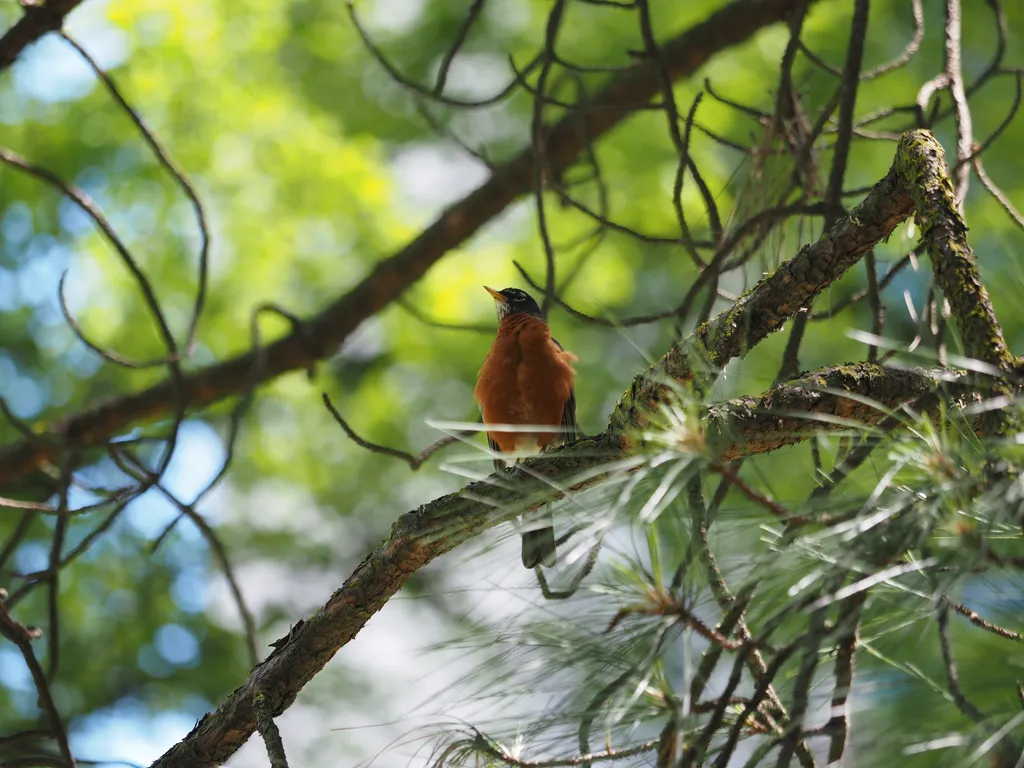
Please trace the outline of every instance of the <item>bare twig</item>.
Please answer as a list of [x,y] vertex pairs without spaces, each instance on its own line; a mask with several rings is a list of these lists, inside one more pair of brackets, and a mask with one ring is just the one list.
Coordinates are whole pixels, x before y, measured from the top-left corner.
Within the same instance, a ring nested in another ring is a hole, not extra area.
[[957,134],[957,154],[958,166],[954,169],[955,183],[955,193],[959,211],[962,215],[970,178],[970,167],[965,161],[971,155],[974,143],[971,114],[967,101],[962,74],[961,51],[961,9],[960,0],[946,0],[945,54],[946,58],[945,73],[955,109],[955,118]]
[[38,695],[38,705],[46,715],[50,726],[50,730],[57,743],[59,751],[66,765],[73,768],[76,764],[69,745],[67,734],[60,715],[52,696],[48,679],[34,652],[31,642],[41,636],[39,629],[27,627],[16,620],[11,616],[5,604],[6,592],[0,588],[0,634],[18,647],[28,667]]
[[914,24],[914,34],[903,51],[897,57],[890,61],[877,66],[861,74],[861,81],[871,80],[905,66],[911,61],[920,48],[924,35],[924,24],[922,0],[911,0],[912,12]]
[[525,760],[514,756],[498,749],[491,743],[482,738],[474,742],[475,750],[490,757],[511,768],[555,768],[579,766],[588,766],[592,763],[614,761],[636,756],[655,750],[658,744],[658,740],[652,740],[629,747],[620,749],[609,749],[604,752],[597,752],[565,758],[558,758],[542,760]]
[[523,85],[525,75],[539,64],[539,57],[535,57],[520,74],[518,71],[508,84],[489,97],[478,100],[466,100],[447,96],[442,93],[444,83],[439,76],[438,85],[431,87],[424,86],[405,77],[376,44],[361,22],[355,10],[355,4],[347,1],[346,6],[351,21],[368,52],[386,71],[392,80],[417,95],[448,106],[463,108],[481,108],[494,105],[509,97],[515,90]]
[[358,436],[336,409],[327,394],[323,393],[322,398],[325,406],[350,439],[362,448],[371,452],[385,455],[402,460],[414,471],[419,469],[432,455],[443,448],[479,433],[475,430],[463,430],[456,434],[444,437],[429,446],[417,455],[369,442]]
[[731,465],[719,463],[712,463],[709,467],[711,471],[721,475],[727,486],[734,487],[749,499],[783,521],[787,521],[791,525],[803,524],[808,519],[801,516],[795,516],[782,505],[751,486],[742,479]]
[[971,609],[962,604],[951,604],[956,611],[967,618],[973,625],[1004,638],[1024,642],[1024,634],[1010,630],[995,624],[984,619]]
[[198,264],[197,291],[191,318],[183,347],[188,352],[193,347],[198,322],[204,306],[208,280],[208,258],[210,239],[205,210],[193,186],[184,173],[171,158],[166,150],[147,126],[138,112],[127,101],[111,77],[79,43],[62,30],[58,34],[78,52],[106,87],[115,101],[133,122],[159,162],[175,180],[191,204],[196,218],[200,237]]
[[1024,216],[1020,213],[1009,199],[995,183],[988,176],[984,168],[980,157],[975,157],[972,162],[973,167],[979,180],[984,187],[996,200],[1017,226],[1024,230]]
[[255,666],[260,661],[258,631],[256,621],[245,599],[226,548],[217,533],[195,508],[195,503],[187,504],[179,499],[152,476],[146,468],[130,453],[112,446],[111,456],[122,470],[128,473],[134,472],[142,476],[195,525],[209,546],[220,565],[242,620],[251,663]]
[[271,768],[288,768],[288,764],[283,743],[278,727],[268,709],[265,697],[261,691],[256,691],[253,696],[253,705],[255,713],[257,728],[262,736],[267,750]]
[[541,311],[547,312],[555,295],[555,255],[547,225],[544,196],[544,183],[546,178],[553,178],[556,174],[554,169],[548,162],[546,144],[546,129],[543,116],[547,83],[555,58],[555,47],[566,3],[565,0],[556,0],[548,16],[541,69],[538,77],[534,102],[531,136],[534,156],[533,187],[539,233],[543,244],[546,267],[546,279]]
[[397,303],[401,308],[418,321],[427,326],[446,330],[465,331],[490,335],[494,334],[494,323],[482,324],[448,323],[429,316],[425,313],[412,301],[401,299]]
[[704,264],[696,248],[682,205],[682,192],[685,173],[690,164],[689,133],[695,111],[700,99],[700,93],[695,99],[687,123],[686,138],[681,132],[679,126],[680,121],[673,90],[671,77],[661,51],[655,39],[650,17],[650,12],[647,0],[638,0],[640,25],[645,47],[645,54],[657,67],[660,75],[662,99],[668,122],[669,133],[678,156],[677,169],[673,189],[673,205],[683,245],[696,265],[701,268]]
[[59,495],[58,512],[51,543],[49,561],[50,574],[48,578],[49,584],[47,599],[48,627],[47,638],[47,680],[52,684],[59,670],[60,660],[59,568],[62,560],[62,551],[67,528],[68,494],[72,474],[68,465],[63,471]]
[[808,620],[808,628],[801,641],[804,650],[794,684],[789,722],[786,727],[786,732],[781,742],[781,746],[776,764],[777,768],[787,768],[803,736],[804,721],[810,701],[810,690],[818,664],[819,650],[828,633],[824,608],[812,612]]
[[141,368],[157,366],[175,362],[177,358],[177,345],[161,309],[152,285],[131,253],[94,201],[82,190],[68,184],[55,174],[30,162],[12,151],[0,148],[0,161],[19,169],[59,190],[65,195],[93,221],[124,262],[139,287],[168,352],[166,357],[144,362],[132,362],[95,344],[87,339],[71,316],[63,299],[63,288],[61,288],[61,304],[67,320],[78,337],[96,353],[107,359],[124,366]]
[[953,654],[949,632],[949,601],[944,597],[939,597],[937,613],[937,622],[940,645],[949,691],[952,698],[957,707],[968,717],[975,722],[981,722],[986,718],[966,697],[961,690],[957,666]]
[[454,40],[442,59],[433,91],[433,95],[438,96],[442,95],[444,90],[451,65],[468,36],[470,30],[482,11],[485,0],[474,0],[462,22]]
[[852,690],[854,673],[854,659],[858,641],[858,632],[862,609],[868,597],[868,590],[860,590],[842,602],[837,623],[840,629],[840,633],[837,639],[838,648],[834,668],[835,688],[831,703],[831,716],[826,727],[831,733],[827,760],[829,765],[839,764],[845,751],[849,727],[848,699]]

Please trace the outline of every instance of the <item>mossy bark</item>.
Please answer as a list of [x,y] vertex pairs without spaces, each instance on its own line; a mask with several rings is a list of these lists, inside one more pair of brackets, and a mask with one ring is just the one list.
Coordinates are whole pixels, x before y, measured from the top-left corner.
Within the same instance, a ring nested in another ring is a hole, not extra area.
[[958,210],[953,186],[945,166],[943,148],[929,131],[921,129],[906,132],[899,141],[894,167],[905,181],[914,201],[915,220],[922,233],[921,239],[931,259],[936,282],[948,299],[967,356],[988,364],[1002,373],[1010,372],[1015,361],[1008,349],[987,292],[981,281],[967,237],[968,228]]
[[[735,357],[740,357],[782,326],[790,317],[838,279],[876,244],[886,239],[900,223],[914,213],[932,263],[937,283],[948,298],[968,356],[989,365],[993,374],[1011,374],[1016,361],[1009,352],[966,238],[967,228],[958,212],[941,145],[927,130],[911,130],[901,136],[891,169],[859,206],[823,234],[817,242],[807,246],[744,294],[732,307],[701,326],[662,357],[644,378],[635,380],[616,406],[609,423],[610,428],[634,435],[648,422],[649,416],[679,387],[713,377]],[[1010,395],[1011,388],[1004,378],[989,384],[996,394]],[[990,429],[1004,428],[1005,418],[989,425]]]
[[[267,712],[274,718],[290,706],[300,691],[400,588],[418,569],[484,531],[555,498],[560,487],[570,492],[596,484],[615,472],[630,471],[642,463],[628,463],[640,446],[627,444],[621,434],[609,431],[541,456],[399,516],[388,538],[369,554],[319,610],[295,626],[289,636],[277,642],[275,651],[252,670],[249,677],[217,710],[201,719],[189,735],[160,759],[153,766],[206,766],[219,764],[237,750],[257,728],[253,696],[263,695]],[[728,459],[765,452],[806,439],[813,415],[844,416],[865,425],[877,424],[893,409],[939,387],[950,378],[949,372],[918,369],[894,371],[870,364],[855,364],[821,370],[776,387],[758,398],[742,398],[707,409],[705,421],[715,449]],[[878,409],[824,390],[842,388],[877,399]],[[846,421],[818,421],[818,429],[846,428]]]
[[660,359],[645,378],[636,380],[620,400],[610,419],[610,428],[624,430],[647,423],[645,412],[655,411],[673,387],[691,382],[699,375],[715,376],[733,358],[742,356],[772,333],[781,329],[787,319],[842,276],[875,245],[889,236],[896,227],[912,213],[915,202],[895,162],[886,177],[876,184],[861,204],[824,233],[816,243],[808,245],[749,290],[729,309],[702,325]]
[[[1005,372],[1012,364],[965,239],[966,228],[956,211],[939,146],[927,132],[913,131],[902,138],[892,168],[855,210],[742,296],[733,307],[700,327],[636,379],[611,414],[608,431],[537,458],[402,515],[384,540],[316,613],[296,627],[216,711],[203,718],[183,741],[171,749],[154,766],[199,766],[219,764],[238,749],[256,729],[253,694],[260,693],[271,718],[288,708],[304,685],[366,624],[419,568],[485,530],[550,501],[563,489],[570,491],[598,483],[611,472],[631,471],[628,461],[644,448],[635,438],[679,387],[692,384],[698,376],[712,377],[732,359],[745,354],[836,280],[916,209],[940,285],[949,297],[969,354]],[[785,383],[756,398],[744,398],[707,408],[704,420],[711,448],[719,459],[734,459],[796,443],[815,430],[880,423],[891,410],[940,390],[946,381],[959,388],[967,375],[948,371],[894,370],[864,363],[831,367]],[[957,397],[955,390],[931,399],[931,405]],[[812,422],[814,413],[831,418]]]

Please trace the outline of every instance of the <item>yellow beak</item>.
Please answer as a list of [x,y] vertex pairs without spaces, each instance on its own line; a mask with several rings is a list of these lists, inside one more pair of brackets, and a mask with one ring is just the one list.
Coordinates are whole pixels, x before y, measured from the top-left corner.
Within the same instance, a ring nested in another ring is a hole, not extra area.
[[499,292],[487,286],[483,286],[486,291],[492,296],[495,301],[501,304],[507,304],[508,300]]

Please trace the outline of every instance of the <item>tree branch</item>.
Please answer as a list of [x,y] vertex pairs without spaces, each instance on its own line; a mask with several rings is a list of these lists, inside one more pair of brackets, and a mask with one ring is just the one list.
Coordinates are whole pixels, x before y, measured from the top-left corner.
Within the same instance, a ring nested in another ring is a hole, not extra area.
[[[461,245],[517,198],[530,191],[536,159],[531,147],[504,165],[497,167],[486,182],[442,214],[435,222],[399,252],[380,262],[360,284],[289,334],[261,349],[259,383],[291,371],[310,368],[315,362],[334,354],[341,343],[364,321],[394,301],[448,251]],[[175,383],[166,380],[146,390],[112,399],[52,424],[46,432],[51,441],[20,441],[0,450],[0,486],[13,482],[53,460],[62,448],[97,446],[133,423],[165,416],[176,406]],[[643,61],[613,77],[583,110],[573,111],[545,132],[545,163],[556,173],[573,163],[584,149],[652,99],[661,89],[661,70],[654,62]],[[736,0],[661,47],[664,66],[675,81],[690,75],[720,51],[745,41],[760,29],[785,19],[798,0]],[[245,391],[252,383],[252,371],[258,366],[256,349],[200,370],[184,378],[182,394],[192,410]],[[63,3],[49,2],[46,7],[74,5],[67,0]]]
[[896,166],[906,180],[913,195],[917,221],[931,260],[937,283],[948,299],[959,328],[966,354],[1003,372],[1011,371],[1014,363],[975,264],[975,258],[967,240],[967,228],[959,211],[952,182],[946,170],[943,148],[928,130],[914,130],[902,135]]
[[[740,298],[735,305],[701,326],[636,379],[611,414],[607,431],[525,462],[400,516],[389,537],[370,553],[320,610],[296,627],[215,712],[204,717],[184,740],[154,763],[154,767],[219,765],[237,750],[257,728],[252,696],[261,691],[271,718],[286,710],[300,691],[420,567],[491,527],[537,508],[558,496],[594,485],[616,471],[616,461],[639,454],[644,442],[632,439],[678,388],[696,377],[691,362],[695,352],[716,370],[753,347],[837,278],[911,213],[912,204],[901,169],[910,167],[937,178],[945,174],[924,131],[910,131],[901,139],[892,168],[856,209]],[[717,459],[729,460],[795,443],[818,430],[879,423],[896,409],[963,375],[951,371],[893,370],[869,363],[828,368],[780,385],[758,398],[744,398],[707,408],[705,428]]]
[[[529,460],[506,473],[489,477],[402,515],[394,524],[390,536],[368,555],[338,591],[309,620],[301,621],[266,660],[254,668],[248,679],[213,713],[204,717],[187,737],[154,763],[154,768],[217,765],[235,752],[257,728],[252,696],[262,690],[270,716],[278,716],[341,647],[348,643],[418,569],[464,542],[526,510],[533,510],[563,492],[572,492],[600,482],[617,461],[635,454],[637,450],[611,431]],[[812,429],[850,428],[850,419],[861,419],[868,425],[884,420],[888,411],[937,388],[954,373],[919,369],[887,370],[872,363],[824,369],[779,386],[757,398],[743,398],[709,408],[707,427],[722,436],[719,451],[731,458],[770,451],[809,437]],[[880,407],[872,409],[858,397],[842,405],[842,397],[821,390],[843,388],[874,394]],[[801,417],[799,436],[783,440],[784,424]],[[781,423],[776,436],[771,421]],[[814,421],[815,414],[832,421]],[[802,417],[791,412],[806,408]],[[747,440],[768,431],[764,438]]]
[[35,3],[23,2],[24,15],[0,37],[0,71],[11,66],[24,49],[48,33],[61,29],[65,17],[80,4],[83,0],[41,0]]

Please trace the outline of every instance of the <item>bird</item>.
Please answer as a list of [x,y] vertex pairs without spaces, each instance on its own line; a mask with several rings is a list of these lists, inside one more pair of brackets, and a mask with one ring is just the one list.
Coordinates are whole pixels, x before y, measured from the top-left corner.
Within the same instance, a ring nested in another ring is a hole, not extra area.
[[[481,411],[484,425],[536,425],[537,431],[515,431],[487,430],[488,445],[495,454],[516,453],[521,458],[546,448],[572,442],[580,436],[576,418],[575,373],[572,364],[579,359],[553,338],[542,310],[530,295],[516,288],[497,290],[483,286],[494,300],[498,323],[497,335],[481,366],[473,396]],[[550,511],[539,527],[524,531],[522,535],[522,564],[531,569],[541,564],[549,568],[555,564],[556,546],[552,517]],[[495,470],[503,469],[508,465],[504,459],[494,457]]]

